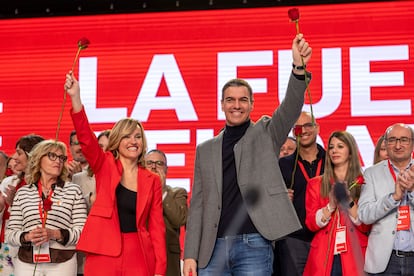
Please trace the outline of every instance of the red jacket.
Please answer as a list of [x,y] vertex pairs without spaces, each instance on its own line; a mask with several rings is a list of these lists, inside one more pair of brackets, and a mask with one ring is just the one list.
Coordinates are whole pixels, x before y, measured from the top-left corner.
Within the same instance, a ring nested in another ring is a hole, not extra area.
[[306,276],[316,275],[321,276],[325,275],[329,276],[331,272],[334,254],[334,249],[336,233],[336,228],[339,218],[339,224],[346,227],[346,239],[347,251],[340,254],[342,267],[342,272],[344,276],[348,276],[365,275],[363,271],[363,267],[368,239],[367,233],[370,229],[370,226],[362,224],[358,226],[354,225],[346,212],[341,212],[337,211],[332,214],[332,218],[325,227],[321,228],[316,224],[316,212],[327,205],[329,201],[329,197],[321,197],[320,191],[323,177],[319,176],[309,180],[306,193],[306,224],[308,228],[316,233],[311,243],[310,251],[303,275]]
[[[111,152],[103,152],[99,145],[95,135],[91,130],[84,109],[77,113],[71,113],[72,118],[83,153],[95,174],[97,189],[96,200],[92,207],[78,243],[77,249],[86,252],[111,256],[119,256],[122,249],[120,228],[116,200],[115,191],[120,182],[123,170],[122,164],[115,158]],[[147,266],[148,275],[160,274],[164,275],[166,271],[166,252],[165,229],[163,217],[161,184],[159,177],[144,168],[138,167],[137,204],[136,208],[137,234],[143,253],[146,257],[142,265]]]

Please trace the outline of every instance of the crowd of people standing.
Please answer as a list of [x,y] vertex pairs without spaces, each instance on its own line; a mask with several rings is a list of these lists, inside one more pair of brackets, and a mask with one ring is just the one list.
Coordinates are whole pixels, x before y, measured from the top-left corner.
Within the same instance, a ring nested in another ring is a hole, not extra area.
[[[185,189],[169,187],[166,182],[168,170],[166,153],[157,149],[148,151],[144,125],[134,118],[120,119],[113,127],[96,136],[91,128],[81,100],[79,83],[71,70],[66,75],[64,87],[71,100],[71,116],[74,128],[69,137],[69,147],[73,160],[68,161],[66,143],[33,134],[21,137],[16,144],[16,152],[10,157],[0,152],[0,166],[4,163],[10,166],[0,170],[5,176],[0,184],[1,233],[0,275],[46,275],[161,276],[253,275],[262,276],[331,275],[335,276],[372,275],[414,275],[414,223],[411,218],[414,213],[414,168],[413,164],[414,132],[409,125],[398,123],[389,126],[377,142],[373,166],[363,171],[356,142],[351,133],[340,129],[331,133],[325,149],[316,142],[320,127],[313,113],[302,111],[307,80],[312,75],[305,70],[313,50],[301,33],[292,40],[292,69],[285,98],[270,116],[264,116],[255,123],[249,118],[254,105],[252,86],[243,79],[230,79],[222,88],[221,108],[225,115],[225,126],[217,136],[197,145],[190,205]],[[185,225],[184,252],[181,256],[180,236]]]

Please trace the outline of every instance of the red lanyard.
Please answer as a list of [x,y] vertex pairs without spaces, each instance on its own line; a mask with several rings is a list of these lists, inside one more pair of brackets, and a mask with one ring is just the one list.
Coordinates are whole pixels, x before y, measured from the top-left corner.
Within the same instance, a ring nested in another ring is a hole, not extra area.
[[[43,196],[42,185],[39,179],[38,186],[38,191],[40,199],[38,207],[39,211],[40,218],[41,220],[43,228],[44,227],[46,222],[46,218],[47,214],[46,213],[43,209]],[[47,197],[48,200],[52,200],[51,199],[53,193],[53,189],[50,189],[49,193]]]
[[396,175],[394,170],[390,162],[390,160],[388,160],[388,166],[391,174],[393,178],[395,183],[396,183]]
[[[304,167],[304,166],[302,162],[298,160],[298,164],[306,181],[308,182],[310,178],[307,172]],[[321,171],[322,163],[322,159],[320,159],[318,163],[316,172],[315,177],[320,175]]]

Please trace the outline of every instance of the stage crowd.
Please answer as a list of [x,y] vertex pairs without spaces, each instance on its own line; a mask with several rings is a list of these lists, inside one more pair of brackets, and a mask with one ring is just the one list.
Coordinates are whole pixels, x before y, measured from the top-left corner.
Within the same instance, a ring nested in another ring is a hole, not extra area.
[[[159,149],[148,149],[143,123],[133,118],[123,118],[97,136],[92,131],[82,102],[79,82],[72,71],[64,72],[65,80],[62,84],[71,102],[70,114],[74,127],[66,141],[59,141],[30,132],[18,139],[13,153],[0,152],[0,202],[1,220],[0,275],[15,276],[39,275],[56,276],[137,276],[191,276],[223,275],[246,276],[403,275],[414,275],[414,223],[410,220],[414,211],[414,168],[413,164],[414,132],[410,125],[400,122],[384,127],[384,133],[377,141],[372,166],[362,169],[357,142],[351,133],[340,129],[331,132],[325,148],[316,142],[321,127],[312,111],[303,111],[304,100],[312,75],[306,68],[311,59],[313,49],[302,33],[292,39],[292,68],[285,97],[270,116],[264,116],[254,123],[249,116],[254,106],[253,92],[249,83],[242,79],[231,79],[222,87],[220,107],[226,118],[224,127],[215,137],[198,145],[195,151],[194,173],[190,199],[185,189],[167,185],[168,166],[166,154]],[[183,248],[179,239],[185,237]]]

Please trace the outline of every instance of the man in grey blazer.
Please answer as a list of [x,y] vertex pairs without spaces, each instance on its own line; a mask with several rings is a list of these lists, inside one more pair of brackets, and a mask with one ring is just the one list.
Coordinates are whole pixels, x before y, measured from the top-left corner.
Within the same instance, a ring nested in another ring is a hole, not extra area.
[[312,50],[301,33],[292,40],[293,69],[285,98],[270,118],[266,115],[255,123],[250,121],[250,113],[253,108],[253,94],[250,85],[242,79],[229,80],[222,89],[221,107],[226,116],[226,126],[216,137],[201,144],[197,147],[194,171],[194,180],[190,205],[184,252],[184,275],[245,275],[266,276],[272,274],[273,252],[271,242],[299,229],[300,225],[286,189],[278,164],[279,151],[293,125],[299,116],[302,109],[306,87],[304,74],[306,69],[301,66],[301,58],[306,65],[310,59]]
[[389,160],[384,160],[364,171],[365,184],[363,185],[359,201],[358,215],[360,220],[366,224],[372,224],[372,229],[369,236],[364,269],[370,275],[414,275],[414,192],[414,169],[412,156],[413,148],[413,129],[406,124],[394,124],[388,128],[385,134],[385,141]]

